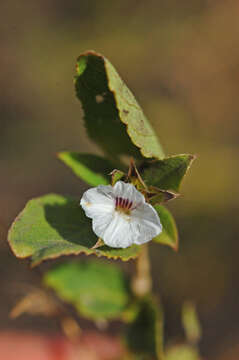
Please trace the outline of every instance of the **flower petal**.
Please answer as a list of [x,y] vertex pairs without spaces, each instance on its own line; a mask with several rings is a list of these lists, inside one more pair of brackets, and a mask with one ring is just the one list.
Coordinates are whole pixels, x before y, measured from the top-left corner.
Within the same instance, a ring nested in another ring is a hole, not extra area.
[[121,197],[127,199],[128,199],[134,203],[132,204],[140,204],[145,202],[145,199],[143,195],[136,189],[134,185],[127,183],[122,182],[124,181],[117,181],[113,188],[113,192],[115,197]]
[[87,216],[91,218],[100,217],[104,216],[104,215],[112,213],[114,210],[114,201],[112,197],[112,187],[109,185],[105,186],[100,186],[87,190],[83,195],[80,204],[84,210]]
[[139,245],[147,242],[151,240],[162,232],[162,226],[158,215],[156,211],[150,204],[144,203],[131,212],[132,226],[134,233],[138,235],[134,239],[134,243]]
[[129,216],[115,212],[112,218],[112,219],[105,228],[104,232],[101,236],[104,241],[106,245],[117,248],[125,248],[131,246],[134,242],[135,233],[133,229],[131,227],[131,220],[130,216]]
[[107,229],[112,221],[114,217],[114,212],[110,212],[108,213],[106,212],[101,214],[99,213],[93,218],[92,225],[93,230],[95,234],[99,237],[104,240],[104,236]]

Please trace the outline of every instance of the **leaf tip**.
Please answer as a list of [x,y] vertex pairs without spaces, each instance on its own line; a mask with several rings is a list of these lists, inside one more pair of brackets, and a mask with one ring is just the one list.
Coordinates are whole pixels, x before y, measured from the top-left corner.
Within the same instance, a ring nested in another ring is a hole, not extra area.
[[81,76],[84,72],[86,70],[88,59],[89,56],[93,56],[104,59],[103,55],[100,54],[93,50],[88,50],[78,56],[76,63],[76,68],[77,76]]
[[77,58],[76,69],[77,75],[80,76],[83,74],[87,66],[87,60],[86,56],[84,56],[83,54],[81,55]]
[[178,252],[179,248],[179,238],[177,233],[176,237],[176,241],[174,245],[173,244],[172,249],[176,252]]
[[190,165],[191,165],[193,161],[197,159],[198,158],[198,154],[191,154],[189,155]]
[[56,152],[55,155],[57,159],[62,160],[64,156],[65,152],[66,151],[59,151],[61,152]]
[[64,159],[67,154],[69,154],[69,152],[65,151],[60,151],[56,153],[55,154],[57,159],[58,159],[64,162]]

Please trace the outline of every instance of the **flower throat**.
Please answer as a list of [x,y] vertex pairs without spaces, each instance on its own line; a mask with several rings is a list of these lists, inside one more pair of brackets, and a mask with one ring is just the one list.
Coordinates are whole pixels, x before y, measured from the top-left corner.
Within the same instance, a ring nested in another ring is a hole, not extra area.
[[132,209],[133,203],[133,202],[128,199],[120,197],[116,197],[115,200],[115,209],[120,212],[122,212],[129,215]]

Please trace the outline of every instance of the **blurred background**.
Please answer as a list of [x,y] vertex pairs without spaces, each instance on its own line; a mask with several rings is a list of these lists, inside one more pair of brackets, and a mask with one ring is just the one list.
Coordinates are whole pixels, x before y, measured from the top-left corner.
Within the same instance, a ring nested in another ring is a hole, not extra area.
[[68,150],[101,154],[100,150],[88,139],[83,125],[81,106],[75,96],[73,82],[76,58],[83,51],[93,49],[105,55],[114,65],[137,98],[158,134],[167,154],[188,153],[197,154],[197,158],[182,187],[182,196],[169,206],[177,221],[180,235],[180,246],[178,254],[162,246],[152,246],[154,281],[155,290],[161,293],[166,313],[166,340],[176,336],[180,325],[179,313],[182,302],[186,299],[193,300],[197,305],[203,330],[201,351],[206,359],[239,359],[239,289],[238,244],[239,146],[239,21],[239,2],[235,0],[164,0],[138,1],[54,0],[28,1],[2,0],[0,7],[0,164],[0,330],[18,329],[22,330],[57,331],[56,325],[48,320],[24,316],[14,321],[9,320],[8,313],[24,292],[24,287],[36,281],[35,272],[29,270],[27,261],[15,259],[6,242],[7,229],[14,218],[29,199],[50,192],[68,194],[80,197],[86,185],[75,177],[56,157],[57,151]]

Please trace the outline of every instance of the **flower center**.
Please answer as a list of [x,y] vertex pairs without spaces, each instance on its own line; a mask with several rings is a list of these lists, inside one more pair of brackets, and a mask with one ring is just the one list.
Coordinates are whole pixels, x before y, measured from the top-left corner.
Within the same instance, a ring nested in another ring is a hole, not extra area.
[[125,213],[125,214],[129,215],[131,211],[133,206],[133,202],[128,199],[127,199],[120,197],[116,197],[115,200],[115,208],[117,211]]

